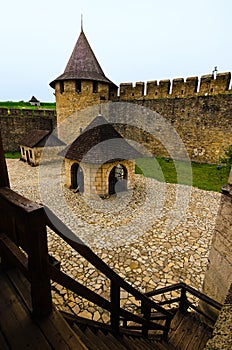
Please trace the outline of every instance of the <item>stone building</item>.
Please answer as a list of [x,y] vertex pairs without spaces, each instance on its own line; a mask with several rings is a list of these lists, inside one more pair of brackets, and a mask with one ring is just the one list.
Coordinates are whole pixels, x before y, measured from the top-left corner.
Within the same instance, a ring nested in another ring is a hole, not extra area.
[[[20,146],[21,154],[21,160],[22,160],[33,166],[35,166],[39,165],[42,153],[44,147],[56,147],[65,146],[64,142],[60,140],[48,130],[34,130],[30,132],[21,140]],[[58,149],[55,150],[58,151]]]
[[36,106],[40,106],[40,101],[34,96],[33,95],[29,102],[31,104],[29,105]]
[[[116,85],[105,76],[88,42],[82,29],[80,34],[63,74],[50,83],[51,87],[55,89],[57,120],[58,128],[63,120],[76,112],[98,104],[110,101],[132,103],[154,111],[163,116],[176,130],[184,144],[191,161],[219,164],[225,152],[232,143],[232,134],[231,113],[232,99],[231,72],[204,75],[199,77],[177,78],[172,81],[168,79],[159,81],[153,80],[147,82],[121,83],[119,91]],[[168,157],[167,151],[156,139],[150,140],[144,132],[136,135],[137,140],[155,156]],[[122,128],[115,127],[125,138],[129,138],[127,127]],[[146,131],[146,120],[144,120],[144,128]]]
[[118,87],[106,77],[92,50],[82,29],[81,32],[63,74],[62,74],[49,84],[50,86],[55,89],[56,105],[57,111],[57,123],[58,125],[69,115],[81,109],[98,104],[101,102],[106,102],[117,98],[117,93]]
[[134,177],[135,159],[143,156],[139,152],[132,147],[113,127],[105,118],[99,115],[88,126],[74,141],[69,147],[61,153],[65,158],[66,180],[66,186],[74,189],[87,195],[93,195],[106,196],[133,189],[134,185]]

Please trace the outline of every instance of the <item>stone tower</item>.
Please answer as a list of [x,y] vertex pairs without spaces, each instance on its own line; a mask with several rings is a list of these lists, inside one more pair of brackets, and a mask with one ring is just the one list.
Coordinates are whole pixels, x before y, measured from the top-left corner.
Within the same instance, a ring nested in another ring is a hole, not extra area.
[[77,111],[96,104],[116,99],[118,87],[104,75],[104,73],[94,54],[82,29],[81,32],[63,74],[58,77],[50,83],[50,86],[55,89],[57,116],[57,122],[58,126],[68,116]]

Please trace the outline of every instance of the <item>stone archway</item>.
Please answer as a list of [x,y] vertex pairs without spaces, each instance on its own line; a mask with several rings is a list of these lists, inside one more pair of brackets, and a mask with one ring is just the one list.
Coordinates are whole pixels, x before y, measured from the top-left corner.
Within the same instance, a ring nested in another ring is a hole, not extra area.
[[109,195],[112,195],[116,193],[121,192],[127,191],[127,179],[128,173],[126,167],[121,164],[117,164],[119,165],[114,166],[110,172],[108,182]]
[[74,163],[71,167],[71,188],[72,188],[76,190],[76,192],[80,192],[83,193],[84,191],[84,175],[82,167],[77,163]]

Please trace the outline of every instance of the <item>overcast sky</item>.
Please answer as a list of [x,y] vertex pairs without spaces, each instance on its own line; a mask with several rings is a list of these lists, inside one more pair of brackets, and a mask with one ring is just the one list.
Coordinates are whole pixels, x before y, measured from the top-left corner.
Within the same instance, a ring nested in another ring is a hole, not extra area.
[[83,14],[84,31],[91,46],[106,76],[118,85],[122,82],[131,82],[177,78],[208,74],[217,66],[219,72],[232,71],[232,0],[197,0],[193,1],[185,0],[90,0],[68,0],[64,1],[52,0],[42,0],[34,2],[27,0],[16,1],[9,0],[1,2],[0,41],[1,52],[0,77],[0,101],[17,101],[21,100],[28,101],[34,94],[40,101],[54,101],[53,89],[49,87],[49,82],[62,74],[80,33],[81,14]]

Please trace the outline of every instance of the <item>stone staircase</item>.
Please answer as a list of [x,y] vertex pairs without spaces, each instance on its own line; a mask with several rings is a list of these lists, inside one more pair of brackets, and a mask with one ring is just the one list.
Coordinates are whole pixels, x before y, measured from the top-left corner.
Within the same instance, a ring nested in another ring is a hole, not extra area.
[[142,336],[135,332],[128,330],[128,332],[124,330],[118,334],[116,334],[106,325],[101,324],[97,322],[70,316],[68,314],[62,313],[69,324],[76,334],[89,350],[152,350],[202,350],[206,344],[212,333],[212,329],[201,322],[196,313],[186,313],[184,314],[178,311],[172,320],[167,342],[161,339],[157,333],[150,331],[148,340],[142,337]]

